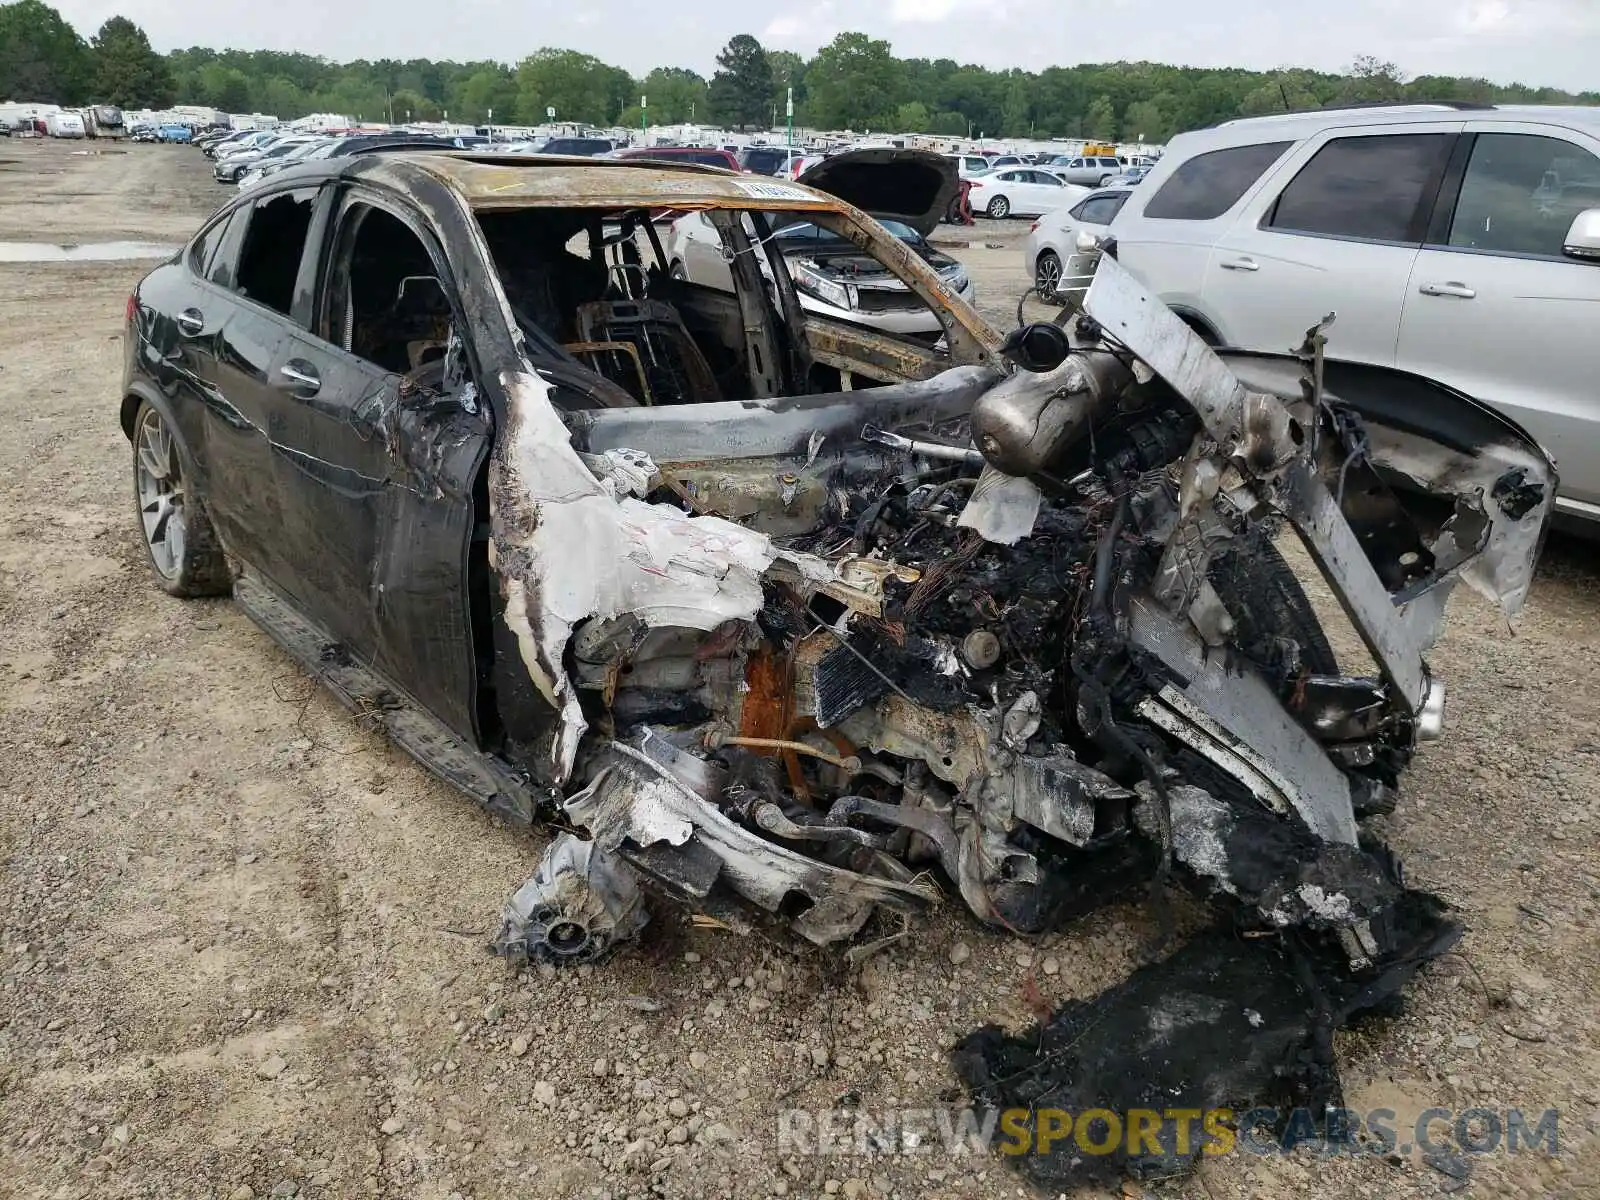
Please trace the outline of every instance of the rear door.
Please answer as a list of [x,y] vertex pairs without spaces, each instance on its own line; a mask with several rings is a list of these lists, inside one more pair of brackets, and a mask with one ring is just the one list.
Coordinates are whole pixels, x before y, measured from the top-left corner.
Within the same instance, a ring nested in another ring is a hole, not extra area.
[[275,364],[281,450],[276,459],[289,536],[303,551],[291,585],[310,615],[362,662],[369,664],[466,738],[475,736],[476,673],[467,577],[475,521],[472,489],[488,445],[487,424],[472,389],[462,341],[468,329],[442,248],[419,215],[388,195],[357,189],[339,197],[330,193],[314,242],[320,252],[308,282],[308,323],[285,340]]
[[1282,353],[1300,344],[1307,330],[1331,311],[1339,318],[1328,336],[1331,356],[1392,366],[1406,288],[1460,123],[1323,131],[1303,144],[1244,206],[1210,253],[1203,287],[1204,311],[1228,345]]
[[1557,458],[1563,498],[1600,505],[1600,295],[1600,263],[1565,258],[1561,247],[1576,213],[1600,205],[1600,142],[1577,132],[1496,120],[1474,125],[1458,149],[1450,183],[1428,229],[1427,243],[1415,258],[1404,298],[1396,365],[1456,387],[1505,411]]
[[273,414],[278,402],[272,374],[284,343],[295,328],[293,313],[318,189],[302,188],[267,195],[239,209],[243,216],[230,226],[222,263],[211,272],[218,292],[197,313],[215,350],[210,368],[206,446],[213,482],[208,499],[230,550],[269,579],[282,583],[292,575],[296,551],[281,535],[286,516],[273,468],[274,444]]

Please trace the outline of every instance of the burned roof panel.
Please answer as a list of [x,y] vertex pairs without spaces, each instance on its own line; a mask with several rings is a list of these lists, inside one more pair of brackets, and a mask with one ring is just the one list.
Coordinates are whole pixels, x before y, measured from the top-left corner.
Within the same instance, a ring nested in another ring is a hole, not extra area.
[[574,158],[409,153],[387,157],[384,167],[403,162],[420,168],[457,189],[473,208],[540,206],[614,208],[650,204],[686,209],[729,207],[783,210],[812,209],[837,211],[847,207],[835,198],[794,183],[688,165],[666,165],[655,162]]

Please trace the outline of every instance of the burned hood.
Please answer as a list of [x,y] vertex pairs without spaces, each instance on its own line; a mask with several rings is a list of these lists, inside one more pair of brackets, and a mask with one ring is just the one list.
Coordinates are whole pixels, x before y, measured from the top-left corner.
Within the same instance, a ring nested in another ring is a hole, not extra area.
[[958,170],[954,161],[932,152],[890,148],[869,148],[828,157],[797,177],[799,183],[833,195],[875,217],[900,221],[926,236],[932,234],[958,190]]

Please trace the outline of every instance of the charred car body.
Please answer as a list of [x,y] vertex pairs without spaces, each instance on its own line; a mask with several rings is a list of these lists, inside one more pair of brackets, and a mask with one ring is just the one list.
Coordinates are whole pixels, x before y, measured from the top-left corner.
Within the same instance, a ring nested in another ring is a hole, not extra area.
[[[122,424],[132,441],[141,523],[157,580],[174,595],[232,593],[291,655],[437,773],[508,819],[527,824],[552,811],[588,836],[562,835],[507,909],[498,942],[507,954],[590,960],[641,927],[640,886],[704,907],[738,896],[818,944],[854,936],[877,911],[908,914],[939,901],[943,877],[980,919],[1021,932],[1041,929],[1126,881],[1181,870],[1267,927],[1324,931],[1358,965],[1383,957],[1382,919],[1399,883],[1359,842],[1358,817],[1387,808],[1417,740],[1439,733],[1444,693],[1424,661],[1458,579],[1514,613],[1526,597],[1555,487],[1550,459],[1515,426],[1474,400],[1414,376],[1327,359],[1319,325],[1297,355],[1217,354],[1106,258],[1077,317],[1000,338],[921,259],[841,196],[688,166],[407,153],[290,168],[224,210],[131,297]],[[903,339],[803,311],[771,229],[800,218],[855,243],[937,312],[943,337]],[[734,293],[672,279],[651,214],[702,211],[723,237]],[[1278,543],[1296,535],[1372,660],[1368,672],[1341,666]]]

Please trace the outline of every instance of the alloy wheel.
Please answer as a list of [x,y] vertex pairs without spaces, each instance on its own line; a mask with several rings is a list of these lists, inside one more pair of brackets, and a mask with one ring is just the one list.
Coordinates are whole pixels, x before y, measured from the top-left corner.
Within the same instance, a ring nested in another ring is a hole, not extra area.
[[143,533],[155,568],[165,578],[174,579],[183,567],[187,528],[185,509],[186,490],[175,440],[158,412],[152,408],[146,408],[136,434],[136,488]]

